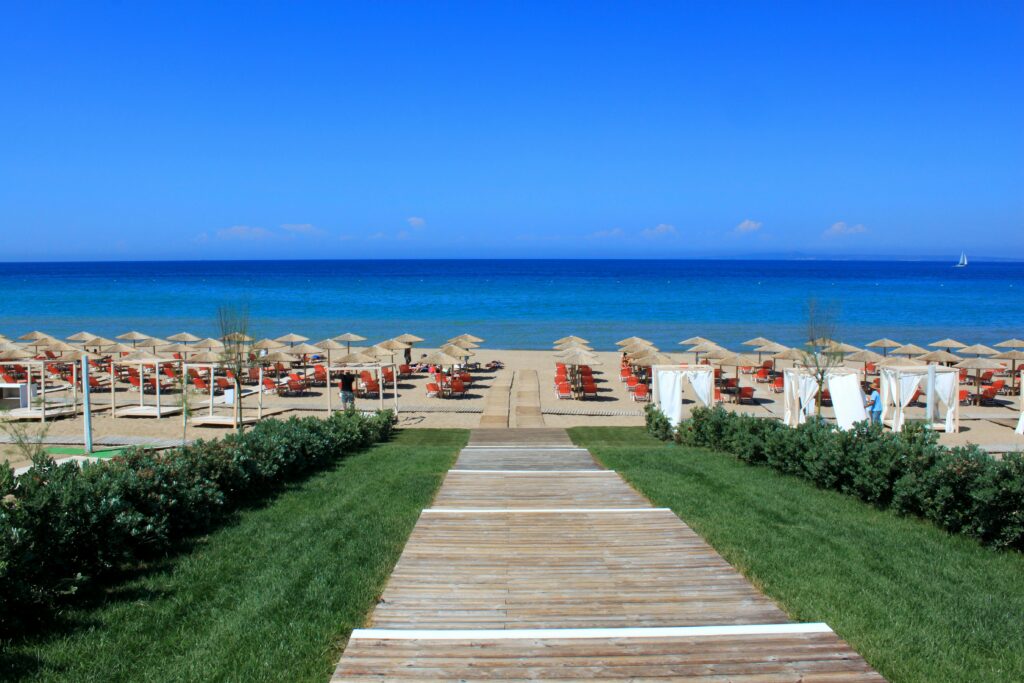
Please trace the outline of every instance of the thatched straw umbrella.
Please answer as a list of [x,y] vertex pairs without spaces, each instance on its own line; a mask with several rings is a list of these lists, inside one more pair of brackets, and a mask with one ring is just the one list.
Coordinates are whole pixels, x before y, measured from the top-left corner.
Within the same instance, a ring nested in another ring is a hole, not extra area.
[[347,332],[332,338],[339,342],[343,342],[347,344],[347,352],[351,354],[351,346],[352,342],[366,341],[366,337],[351,332]]
[[698,336],[694,336],[687,339],[678,342],[679,345],[684,346],[692,346],[702,344],[713,344],[712,340]]
[[917,360],[924,361],[930,363],[953,363],[962,360],[962,357],[943,349],[930,352],[917,357]]
[[953,349],[961,349],[967,346],[966,345],[956,340],[949,338],[945,338],[928,344],[928,346],[944,350],[948,352],[952,353]]
[[776,343],[772,340],[768,339],[764,337],[756,337],[741,343],[745,346],[759,347]]
[[895,348],[891,351],[894,355],[901,356],[916,357],[928,353],[928,350],[914,344],[907,344]]
[[84,342],[91,339],[95,338],[98,336],[90,332],[85,331],[81,331],[66,337],[66,341],[79,342]]
[[959,349],[960,354],[972,354],[976,356],[993,356],[999,353],[997,350],[982,344],[975,344],[970,346],[966,346]]
[[555,345],[565,344],[571,342],[575,342],[586,345],[590,343],[589,341],[580,337],[574,335],[570,335],[556,340],[552,343]]
[[135,330],[133,330],[117,336],[116,339],[131,342],[133,347],[137,345],[137,342],[145,341],[151,338],[150,336]]
[[418,343],[422,343],[424,339],[415,335],[408,333],[404,333],[393,338],[396,339],[395,340],[412,346]]
[[468,341],[473,343],[480,344],[484,343],[486,341],[484,339],[473,335],[464,333],[453,338],[448,341],[453,342],[457,340]]
[[850,354],[847,359],[850,360],[863,363],[863,371],[864,381],[867,382],[868,373],[867,369],[868,363],[878,363],[884,359],[884,356],[868,349],[864,349]]
[[211,350],[220,350],[224,348],[224,343],[219,340],[211,338],[207,338],[194,343],[193,346],[198,349]]
[[881,348],[883,357],[887,356],[888,350],[901,347],[902,343],[886,338],[881,338],[866,344],[866,347],[871,348]]
[[654,346],[652,342],[646,339],[634,336],[617,341],[616,345],[620,347],[624,347],[629,346],[635,344],[644,344],[648,346]]
[[251,349],[259,351],[265,350],[268,351],[284,348],[288,345],[285,343],[274,339],[264,338],[252,344]]
[[281,336],[274,339],[276,341],[293,346],[298,343],[309,341],[309,338],[293,332]]
[[994,347],[999,348],[1024,349],[1024,339],[1013,338],[994,344]]
[[707,341],[696,344],[687,351],[695,353],[695,363],[699,363],[699,355],[703,353],[705,354],[713,352],[717,352],[722,350],[724,348],[713,342]]
[[189,344],[200,341],[201,338],[188,332],[181,332],[167,337],[168,340],[173,342],[185,344]]

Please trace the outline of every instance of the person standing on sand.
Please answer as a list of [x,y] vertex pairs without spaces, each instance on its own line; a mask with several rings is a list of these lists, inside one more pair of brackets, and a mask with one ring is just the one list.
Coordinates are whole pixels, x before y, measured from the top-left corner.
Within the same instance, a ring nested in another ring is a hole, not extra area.
[[871,424],[876,424],[881,425],[882,404],[878,390],[878,389],[872,386],[869,395],[866,400],[866,407],[869,413]]
[[355,376],[348,372],[344,372],[339,383],[340,397],[343,409],[355,409],[354,384],[355,380]]

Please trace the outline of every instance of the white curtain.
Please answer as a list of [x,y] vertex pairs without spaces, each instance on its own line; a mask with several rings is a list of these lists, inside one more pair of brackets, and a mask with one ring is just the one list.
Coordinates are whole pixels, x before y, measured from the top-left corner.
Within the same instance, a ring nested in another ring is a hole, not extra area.
[[1019,420],[1016,430],[1015,430],[1017,434],[1024,434],[1024,371],[1022,371],[1019,380],[1018,387],[1022,387],[1021,391],[1022,393],[1022,413]]
[[837,424],[840,429],[848,430],[856,423],[867,419],[864,396],[859,383],[858,375],[852,373],[844,374],[835,374],[830,372],[827,376],[827,383],[836,417]]
[[819,388],[816,380],[813,376],[800,374],[799,377],[799,391],[798,395],[800,402],[800,409],[798,413],[798,422],[801,424],[806,422],[807,417],[814,413],[815,407],[815,398]]
[[682,413],[682,373],[671,370],[658,370],[657,375],[657,397],[660,408],[669,420],[670,424],[674,427],[681,421]]
[[[901,431],[904,421],[904,408],[909,404],[921,382],[925,377],[924,375],[899,373],[901,374],[894,374],[891,381],[898,384],[899,390],[899,405],[897,405],[892,427],[892,431]],[[893,395],[895,401],[896,392],[894,390]]]
[[784,422],[787,426],[796,427],[795,417],[793,411],[794,407],[798,407],[798,402],[795,394],[796,392],[796,373],[791,370],[784,370],[784,391],[783,395],[784,409]]
[[693,387],[697,397],[704,406],[710,406],[712,401],[713,387],[714,382],[713,377],[713,372],[709,371],[702,371],[688,370],[683,373]]
[[959,387],[959,378],[957,372],[936,372],[934,388],[936,398],[946,411],[944,420],[946,433],[952,433],[955,429],[955,415],[959,399],[958,393]]

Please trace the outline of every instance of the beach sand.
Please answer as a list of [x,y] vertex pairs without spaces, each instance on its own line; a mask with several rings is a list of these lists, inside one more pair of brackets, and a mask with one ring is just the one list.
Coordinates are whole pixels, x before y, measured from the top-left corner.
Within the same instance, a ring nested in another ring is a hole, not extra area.
[[[615,352],[597,352],[600,364],[593,367],[599,392],[597,400],[559,400],[554,390],[555,358],[551,351],[519,350],[496,350],[480,348],[472,360],[485,364],[493,359],[504,362],[505,370],[473,372],[474,381],[464,398],[427,398],[425,389],[428,379],[424,373],[398,382],[399,428],[474,428],[486,424],[490,426],[643,426],[643,404],[632,401],[624,383],[619,381],[619,355]],[[941,442],[950,445],[974,443],[1000,450],[1024,450],[1024,437],[1014,434],[1012,427],[1020,413],[1018,399],[1014,398],[1001,407],[961,407],[961,433],[940,435]],[[109,409],[94,412],[92,423],[94,441],[108,436],[161,440],[182,439],[182,417],[148,418],[112,418]],[[280,411],[280,416],[327,415],[327,398],[324,387],[312,387],[306,396],[286,397],[264,394],[264,406],[267,411]],[[773,393],[767,384],[753,382],[753,376],[740,374],[740,386],[754,386],[757,405],[722,404],[727,409],[780,420],[783,412],[781,394]],[[45,431],[52,441],[62,437],[82,443],[83,418],[49,420]],[[228,432],[230,428],[188,425],[187,438],[216,438]],[[25,464],[14,446],[0,444],[0,456],[19,466]],[[207,395],[189,394],[193,413],[208,413]],[[117,406],[139,403],[139,393],[122,390],[117,392]],[[684,415],[698,403],[687,384],[684,389]],[[357,399],[357,408],[372,410],[382,405],[378,399]],[[109,406],[109,392],[93,393],[93,406]],[[668,353],[675,362],[694,362],[693,353]],[[245,414],[255,415],[256,395],[244,398]],[[395,402],[390,385],[385,392],[383,407],[393,409]],[[163,397],[164,405],[176,405],[181,401],[175,393]],[[230,407],[215,405],[215,414],[230,415]],[[909,408],[910,419],[923,415],[923,408]],[[335,410],[339,405],[336,387],[331,401]],[[431,349],[414,349],[414,360]],[[152,394],[143,397],[147,406],[156,403]],[[824,408],[824,415],[831,418],[831,408]],[[24,423],[38,431],[38,423]],[[726,367],[726,377],[735,373]]]

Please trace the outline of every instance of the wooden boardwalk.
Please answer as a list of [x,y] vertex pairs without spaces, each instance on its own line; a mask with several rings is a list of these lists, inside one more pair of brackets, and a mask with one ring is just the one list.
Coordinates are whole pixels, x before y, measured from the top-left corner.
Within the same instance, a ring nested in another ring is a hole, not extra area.
[[423,512],[366,628],[354,632],[332,681],[403,680],[442,681],[484,680],[659,679],[725,681],[877,681],[882,679],[824,624],[795,624],[669,510],[655,508],[615,473],[601,468],[586,450],[573,447],[563,429],[477,429],[447,477],[432,507]]

